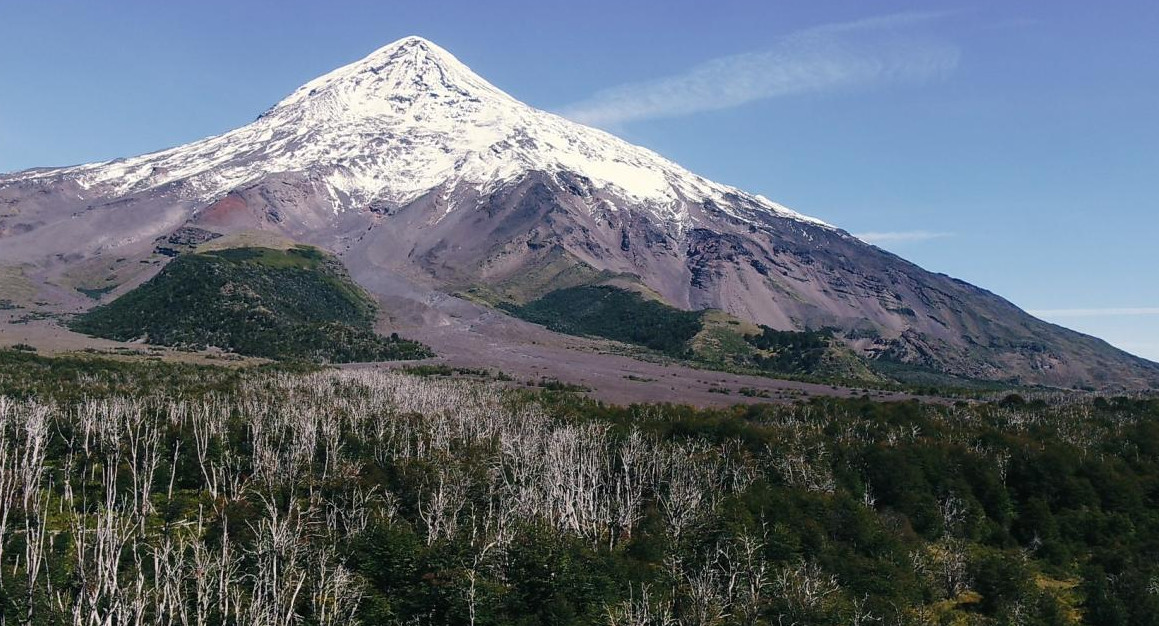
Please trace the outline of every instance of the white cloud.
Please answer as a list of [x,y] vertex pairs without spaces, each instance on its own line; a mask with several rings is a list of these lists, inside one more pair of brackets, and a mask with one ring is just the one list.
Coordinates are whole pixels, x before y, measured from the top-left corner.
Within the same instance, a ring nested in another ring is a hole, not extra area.
[[953,236],[952,233],[924,231],[917,231],[870,232],[860,233],[855,233],[854,236],[863,241],[874,245],[890,243],[923,241]]
[[1137,316],[1159,315],[1159,307],[1127,307],[1125,308],[1091,308],[1057,309],[1029,310],[1029,313],[1037,317],[1044,318],[1077,317]]
[[1044,21],[1034,18],[1009,18],[994,23],[985,28],[992,30],[1021,29],[1035,27],[1041,25]]
[[908,82],[926,80],[946,75],[956,67],[960,53],[957,47],[947,42],[902,31],[920,23],[943,17],[946,13],[905,13],[849,22],[825,25],[797,32],[782,38],[772,49],[717,58],[693,67],[683,73],[645,82],[623,85],[598,92],[590,98],[565,108],[561,114],[578,122],[599,126],[610,126],[635,120],[679,116],[705,111],[725,109],[764,99],[830,91],[886,82]]

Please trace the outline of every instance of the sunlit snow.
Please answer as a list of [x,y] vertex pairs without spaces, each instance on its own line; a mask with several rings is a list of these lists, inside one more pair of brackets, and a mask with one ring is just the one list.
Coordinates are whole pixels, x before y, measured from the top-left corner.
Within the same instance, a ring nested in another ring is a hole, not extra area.
[[371,201],[405,204],[438,186],[489,185],[515,179],[530,171],[569,172],[587,177],[596,188],[654,211],[658,220],[686,226],[692,222],[686,205],[710,201],[731,213],[727,194],[740,196],[775,215],[826,225],[768,200],[702,178],[647,149],[630,144],[607,133],[525,105],[491,85],[438,46],[418,37],[408,37],[382,48],[363,59],[306,83],[251,124],[225,134],[140,157],[57,170],[27,172],[22,178],[68,177],[85,188],[101,185],[119,194],[138,192],[181,180],[186,181],[179,193],[206,202],[274,173],[309,171],[318,173],[328,186],[335,211],[357,208]]

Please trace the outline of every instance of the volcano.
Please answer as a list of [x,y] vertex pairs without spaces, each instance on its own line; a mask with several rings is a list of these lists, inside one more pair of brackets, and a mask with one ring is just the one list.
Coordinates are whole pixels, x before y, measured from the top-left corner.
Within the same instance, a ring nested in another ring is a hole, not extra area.
[[26,284],[27,306],[71,312],[116,298],[155,274],[183,246],[225,236],[253,241],[269,235],[318,246],[338,255],[358,283],[379,296],[398,327],[446,325],[470,308],[474,315],[501,316],[488,306],[519,305],[563,288],[587,285],[616,285],[688,310],[719,309],[737,318],[783,330],[831,328],[844,343],[868,359],[907,364],[965,377],[1064,386],[1153,386],[1159,383],[1159,364],[1136,358],[1099,340],[1037,319],[992,293],[944,275],[931,273],[828,224],[756,195],[705,179],[647,149],[519,102],[483,79],[442,48],[420,37],[407,37],[302,86],[246,126],[215,137],[141,156],[64,168],[41,168],[0,176],[0,264]]

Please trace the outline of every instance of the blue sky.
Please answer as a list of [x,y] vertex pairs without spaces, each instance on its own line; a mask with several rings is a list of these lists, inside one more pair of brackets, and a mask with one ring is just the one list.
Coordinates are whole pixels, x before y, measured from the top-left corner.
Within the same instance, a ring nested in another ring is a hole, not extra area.
[[300,84],[405,35],[418,34],[441,44],[490,81],[525,102],[603,126],[711,178],[763,195],[863,236],[923,266],[982,286],[1051,321],[1102,337],[1136,354],[1159,360],[1159,39],[1159,3],[1140,0],[1110,3],[974,1],[970,2],[641,2],[215,2],[68,2],[8,0],[0,9],[0,172],[128,156],[191,141],[245,124]]

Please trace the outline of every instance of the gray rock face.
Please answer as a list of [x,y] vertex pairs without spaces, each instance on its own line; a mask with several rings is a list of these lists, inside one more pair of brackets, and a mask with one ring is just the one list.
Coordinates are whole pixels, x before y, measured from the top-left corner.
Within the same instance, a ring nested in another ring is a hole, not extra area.
[[354,278],[381,296],[398,323],[443,324],[470,307],[444,294],[479,289],[499,298],[528,299],[567,285],[609,281],[636,286],[685,309],[715,308],[780,329],[837,327],[852,346],[872,357],[894,359],[973,377],[1054,384],[1140,387],[1159,384],[1159,365],[1130,356],[1098,340],[1036,319],[987,291],[920,268],[829,225],[759,197],[703,179],[645,149],[519,103],[487,83],[436,45],[409,37],[305,85],[246,127],[178,148],[107,163],[27,171],[0,177],[0,266],[15,266],[43,288],[39,298],[65,310],[91,304],[75,288],[115,287],[106,298],[114,297],[155,273],[167,257],[158,251],[158,241],[264,231],[327,248],[342,257]]

